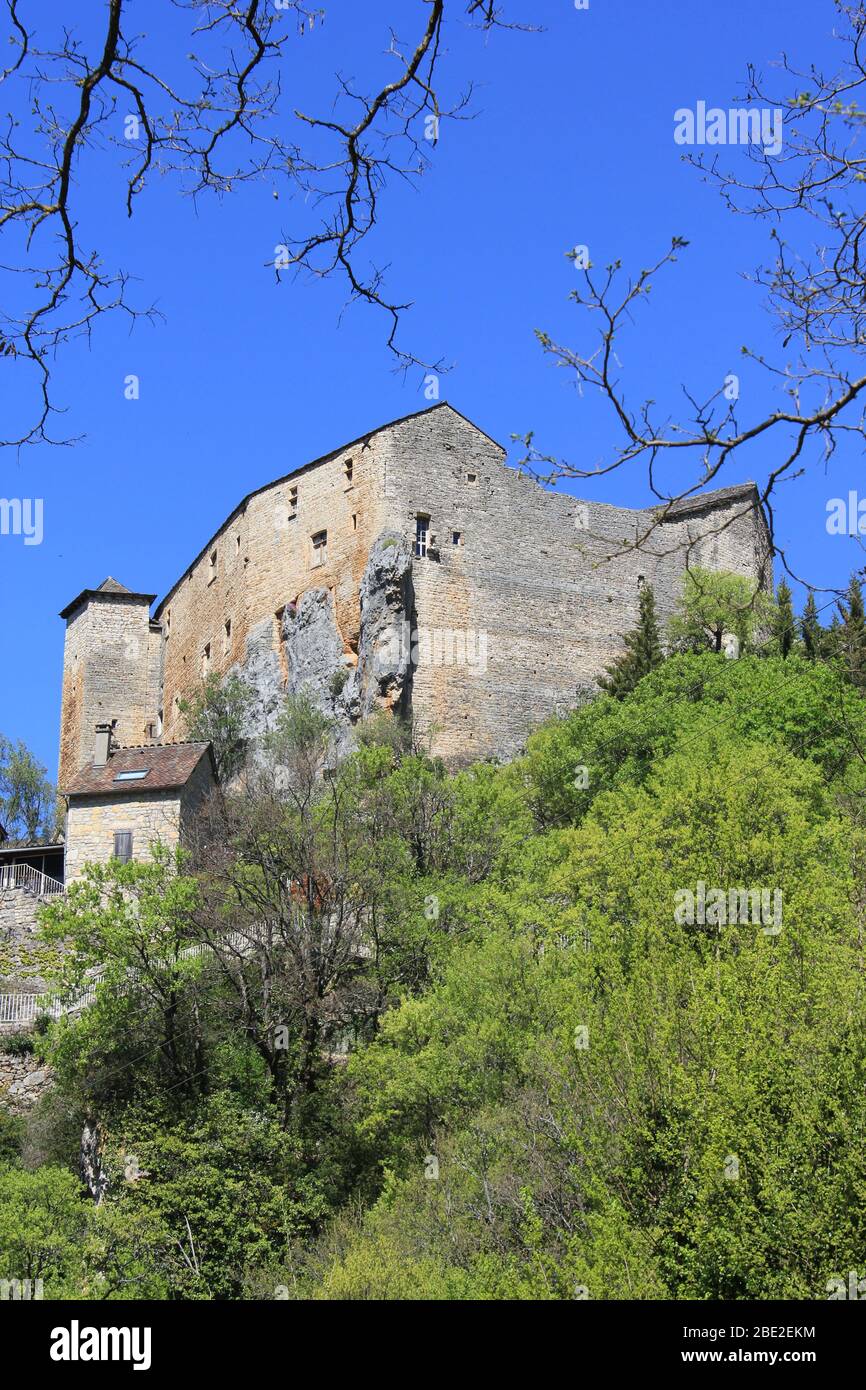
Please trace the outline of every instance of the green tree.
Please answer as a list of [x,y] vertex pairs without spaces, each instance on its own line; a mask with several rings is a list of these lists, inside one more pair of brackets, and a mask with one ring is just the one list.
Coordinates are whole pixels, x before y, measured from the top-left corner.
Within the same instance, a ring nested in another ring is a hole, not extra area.
[[225,785],[240,772],[245,762],[247,750],[246,728],[254,697],[252,689],[239,675],[233,673],[223,678],[215,673],[210,673],[191,697],[180,702],[180,710],[184,719],[186,736],[190,741],[211,743],[218,777],[221,784]]
[[757,581],[730,572],[705,570],[694,566],[685,573],[679,610],[670,621],[669,633],[672,644],[680,650],[711,650],[721,653],[724,633],[732,632],[744,646],[769,619],[770,606],[766,596],[759,588]]
[[779,653],[783,659],[788,657],[794,645],[796,637],[796,623],[793,608],[791,590],[785,581],[781,580],[776,590],[775,605],[772,617],[772,631]]
[[814,592],[810,589],[799,624],[806,657],[810,660],[816,660],[823,654],[825,647],[825,634],[820,622]]
[[845,600],[838,604],[842,622],[841,630],[838,635],[839,652],[844,662],[849,678],[858,689],[866,689],[866,619],[860,582],[855,573],[851,578]]
[[55,789],[48,780],[46,770],[21,740],[14,744],[0,734],[0,817],[11,839],[31,843],[51,842],[56,835],[57,801]]
[[607,676],[598,683],[602,689],[616,698],[621,699],[631,691],[644,676],[661,664],[663,658],[652,586],[645,584],[640,591],[638,624],[635,629],[624,637],[625,651],[614,664],[606,668]]

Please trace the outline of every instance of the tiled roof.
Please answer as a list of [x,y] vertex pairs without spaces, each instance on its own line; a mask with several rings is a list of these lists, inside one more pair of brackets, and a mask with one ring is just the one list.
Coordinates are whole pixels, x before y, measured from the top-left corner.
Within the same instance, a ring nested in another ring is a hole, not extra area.
[[[136,795],[144,792],[161,791],[184,787],[204,756],[210,757],[210,743],[194,742],[115,749],[103,767],[86,766],[80,769],[62,791],[69,796]],[[118,773],[146,770],[146,776],[128,781],[116,781]]]
[[59,615],[63,619],[69,618],[83,602],[92,597],[104,597],[108,596],[127,597],[147,601],[149,607],[154,600],[156,595],[134,593],[114,579],[108,576],[97,589],[86,588],[62,610]]

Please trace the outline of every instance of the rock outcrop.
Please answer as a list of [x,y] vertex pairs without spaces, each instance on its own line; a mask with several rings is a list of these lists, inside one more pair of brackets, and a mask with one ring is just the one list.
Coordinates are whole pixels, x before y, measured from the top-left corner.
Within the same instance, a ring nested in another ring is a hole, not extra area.
[[245,663],[237,670],[254,694],[245,732],[250,741],[257,741],[274,728],[287,697],[304,695],[333,722],[337,752],[343,754],[353,747],[358,722],[382,710],[407,715],[411,705],[412,668],[410,635],[414,620],[414,593],[412,581],[412,550],[406,538],[398,531],[384,531],[373,544],[360,586],[360,630],[357,653],[346,646],[339,631],[331,590],[313,586],[284,607],[279,636],[280,650],[274,650],[273,624],[261,623],[248,638]]

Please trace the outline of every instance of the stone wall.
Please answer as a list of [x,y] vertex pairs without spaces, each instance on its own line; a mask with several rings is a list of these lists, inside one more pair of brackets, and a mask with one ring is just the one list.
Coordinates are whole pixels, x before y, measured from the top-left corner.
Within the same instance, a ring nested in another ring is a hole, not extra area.
[[[251,495],[214,537],[156,610],[163,629],[163,721],[167,742],[186,736],[179,703],[192,694],[207,671],[222,673],[245,662],[253,651],[266,667],[268,650],[280,661],[282,627],[286,609],[310,588],[323,589],[330,594],[334,623],[341,648],[349,665],[356,661],[360,624],[359,589],[368,554],[384,523],[381,477],[381,454],[385,435],[380,434],[346,447]],[[328,538],[323,564],[313,549],[312,536],[324,531]],[[278,670],[283,684],[289,676],[284,664]]]
[[52,1075],[41,1060],[32,1054],[8,1054],[0,1050],[0,1107],[13,1114],[23,1114],[32,1107],[52,1084]]
[[67,820],[66,877],[68,883],[81,875],[86,863],[104,864],[113,857],[115,831],[131,831],[133,835],[133,859],[146,862],[150,858],[149,844],[158,839],[172,848],[178,843],[180,824],[181,802],[179,791],[172,791],[126,796],[118,794],[117,798],[76,796],[70,805]]
[[0,890],[0,993],[43,992],[48,988],[44,972],[48,968],[55,954],[53,949],[37,940],[39,900],[35,896],[20,889]]
[[433,553],[413,561],[419,660],[411,690],[414,714],[435,728],[434,751],[454,763],[494,753],[509,758],[521,748],[529,731],[562,705],[569,707],[622,649],[622,635],[636,624],[641,583],[654,585],[661,622],[671,614],[679,596],[687,550],[692,565],[703,564],[761,578],[763,554],[754,515],[743,500],[700,504],[661,524],[655,514],[590,503],[545,488],[503,464],[504,451],[456,413],[448,410],[412,417],[389,432],[388,506],[390,524],[413,535],[418,514],[428,516]]

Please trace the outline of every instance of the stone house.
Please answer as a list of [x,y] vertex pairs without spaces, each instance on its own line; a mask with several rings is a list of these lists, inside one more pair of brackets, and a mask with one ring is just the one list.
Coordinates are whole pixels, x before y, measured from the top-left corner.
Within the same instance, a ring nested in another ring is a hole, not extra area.
[[97,727],[93,756],[61,789],[67,800],[66,883],[76,880],[87,863],[105,864],[111,859],[148,861],[152,843],[158,840],[172,849],[182,842],[195,814],[217,783],[210,743],[183,743],[114,748],[109,724]]

